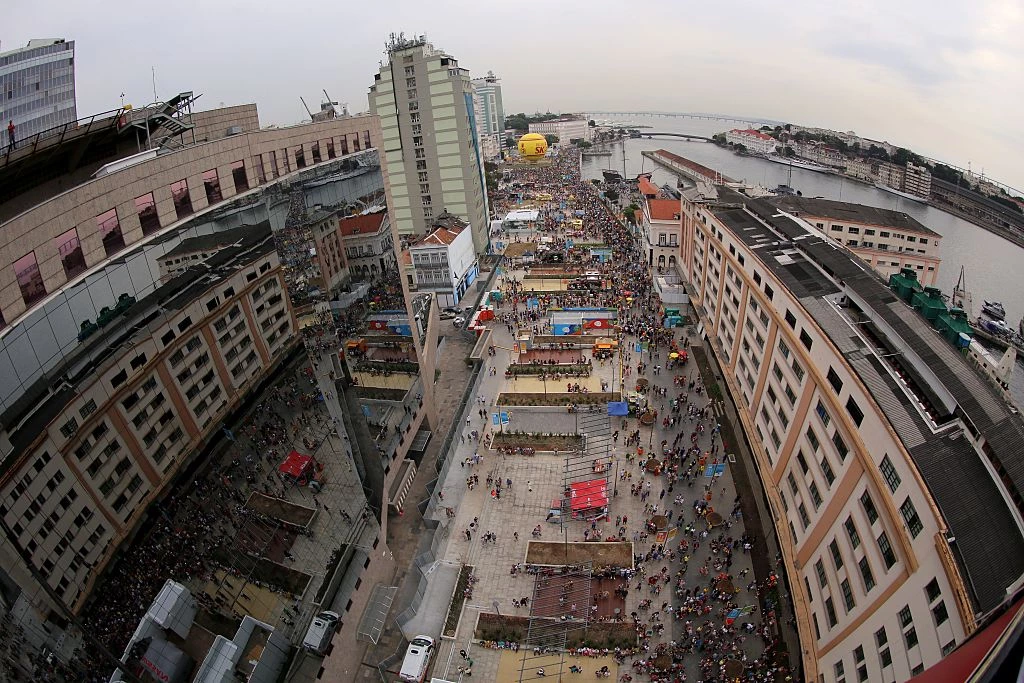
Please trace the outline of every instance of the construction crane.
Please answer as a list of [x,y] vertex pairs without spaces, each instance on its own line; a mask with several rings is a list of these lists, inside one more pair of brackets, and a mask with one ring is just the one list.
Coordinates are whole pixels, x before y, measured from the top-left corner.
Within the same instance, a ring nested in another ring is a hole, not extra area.
[[300,101],[301,101],[311,120],[315,120],[311,111],[302,96],[300,96]]

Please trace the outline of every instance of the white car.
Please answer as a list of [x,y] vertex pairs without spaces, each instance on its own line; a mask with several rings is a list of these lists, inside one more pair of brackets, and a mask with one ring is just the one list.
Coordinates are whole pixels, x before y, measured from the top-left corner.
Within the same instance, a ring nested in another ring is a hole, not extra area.
[[456,316],[453,321],[453,325],[456,327],[462,327],[466,322],[466,318],[462,316]]

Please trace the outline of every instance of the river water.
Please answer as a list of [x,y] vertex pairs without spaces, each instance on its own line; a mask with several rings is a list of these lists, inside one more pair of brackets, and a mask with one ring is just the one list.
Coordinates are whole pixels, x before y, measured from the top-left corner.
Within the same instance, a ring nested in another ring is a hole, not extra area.
[[[675,186],[676,176],[641,155],[642,151],[664,149],[700,163],[734,179],[773,188],[780,184],[788,184],[806,196],[839,200],[905,212],[942,236],[937,284],[946,294],[950,293],[958,278],[961,265],[965,268],[967,288],[972,292],[977,316],[984,298],[1002,301],[1007,314],[1007,323],[1015,327],[1024,315],[1024,249],[978,226],[935,208],[906,199],[853,180],[773,163],[756,157],[740,156],[716,145],[704,142],[668,138],[628,139],[609,148],[614,152],[611,157],[590,157],[583,160],[583,175],[587,178],[600,178],[602,169],[609,168],[622,172],[624,146],[626,175],[634,177],[639,172],[652,172],[655,183]],[[635,116],[621,121],[649,127],[640,131],[689,133],[709,137],[735,126],[725,122],[677,117]],[[1013,384],[1016,405],[1024,405],[1024,359],[1019,360]]]

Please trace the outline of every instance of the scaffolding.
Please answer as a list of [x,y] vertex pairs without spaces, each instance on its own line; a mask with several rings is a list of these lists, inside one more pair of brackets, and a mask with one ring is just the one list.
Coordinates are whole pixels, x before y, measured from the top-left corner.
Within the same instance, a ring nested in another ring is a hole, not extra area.
[[566,453],[563,470],[563,494],[560,503],[559,525],[565,549],[564,565],[541,567],[535,580],[524,650],[520,664],[519,682],[554,676],[556,680],[569,671],[563,671],[570,634],[588,629],[591,614],[593,566],[591,562],[573,563],[569,555],[568,526],[573,519],[589,525],[584,533],[593,534],[592,540],[600,540],[599,522],[608,518],[611,499],[614,493],[611,421],[605,406],[600,412],[577,412],[576,431],[582,438],[580,448]]

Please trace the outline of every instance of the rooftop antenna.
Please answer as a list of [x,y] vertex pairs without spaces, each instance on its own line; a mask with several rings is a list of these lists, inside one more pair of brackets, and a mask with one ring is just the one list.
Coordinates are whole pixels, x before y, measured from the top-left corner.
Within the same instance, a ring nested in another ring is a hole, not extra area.
[[308,106],[305,102],[303,97],[301,96],[300,95],[300,99],[306,111],[309,116],[311,121],[313,120],[313,115]]
[[153,99],[154,103],[157,102],[157,90],[155,76],[155,66],[152,66],[151,69],[152,82],[153,92]]

